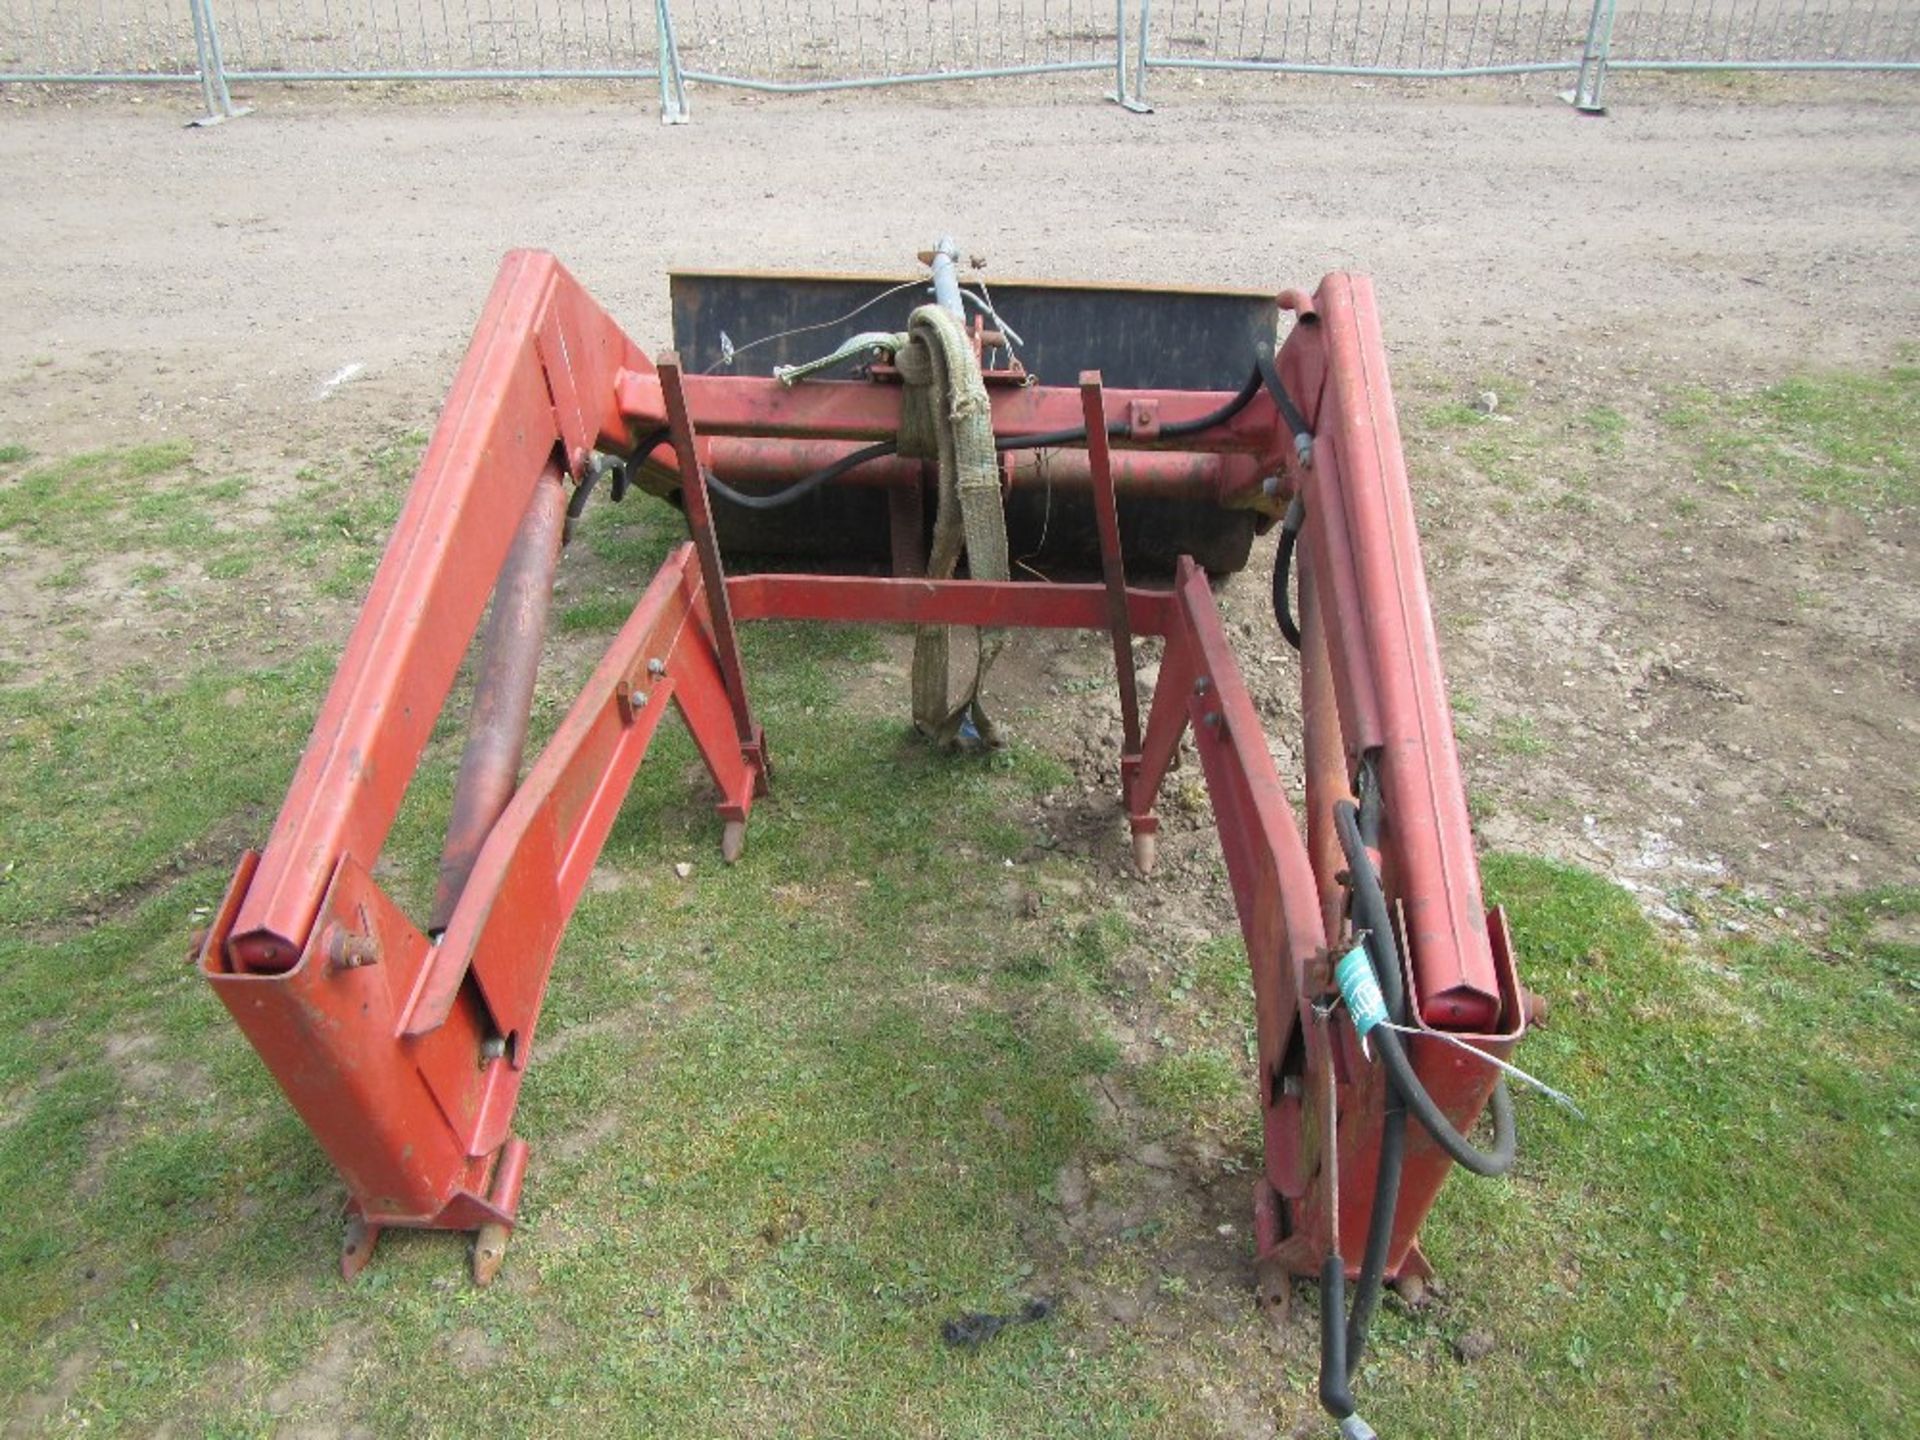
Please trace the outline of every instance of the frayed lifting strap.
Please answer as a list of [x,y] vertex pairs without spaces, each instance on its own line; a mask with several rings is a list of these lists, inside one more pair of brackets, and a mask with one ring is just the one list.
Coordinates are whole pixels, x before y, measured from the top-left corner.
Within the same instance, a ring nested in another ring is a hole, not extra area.
[[[937,510],[927,576],[933,579],[952,578],[963,550],[973,579],[1004,581],[1011,578],[998,458],[994,445],[990,404],[973,350],[962,324],[937,305],[919,307],[910,318],[907,344],[899,350],[895,361],[905,385],[898,452],[907,458],[937,458],[939,481]],[[913,672],[913,713],[916,729],[946,749],[1005,744],[980,703],[984,680],[1006,639],[1004,629],[976,631],[977,654],[972,679],[956,703],[949,698],[949,627],[921,626],[916,639]],[[967,734],[969,715],[978,741]]]

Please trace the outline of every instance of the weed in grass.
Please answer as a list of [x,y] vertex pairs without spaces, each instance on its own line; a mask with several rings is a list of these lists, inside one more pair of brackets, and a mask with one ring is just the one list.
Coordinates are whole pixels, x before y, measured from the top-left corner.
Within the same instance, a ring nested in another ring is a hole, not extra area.
[[1504,754],[1520,757],[1535,756],[1545,753],[1550,747],[1546,739],[1539,734],[1530,716],[1500,716],[1493,725],[1493,736],[1496,747]]
[[1603,455],[1617,457],[1624,453],[1627,428],[1626,417],[1610,406],[1593,406],[1584,411],[1579,418],[1580,425],[1592,439],[1597,450]]

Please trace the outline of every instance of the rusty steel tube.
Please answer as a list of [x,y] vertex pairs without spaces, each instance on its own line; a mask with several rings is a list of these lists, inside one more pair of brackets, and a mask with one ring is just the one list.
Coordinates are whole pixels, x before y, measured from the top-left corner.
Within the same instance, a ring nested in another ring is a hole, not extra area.
[[435,937],[447,927],[482,846],[516,790],[530,722],[531,707],[560,548],[567,499],[559,468],[550,463],[539,479],[496,582],[476,682],[466,744],[459,769],[428,929]]
[[[1250,456],[1171,451],[1114,451],[1110,461],[1117,494],[1219,504],[1258,488],[1259,479],[1257,462]],[[862,447],[847,441],[721,437],[701,437],[708,468],[724,483],[753,490],[778,488],[829,467]],[[1092,468],[1085,449],[1061,449],[1010,452],[1013,487],[1082,492],[1091,490]],[[924,474],[922,461],[884,455],[850,470],[835,483],[883,487],[918,486]]]

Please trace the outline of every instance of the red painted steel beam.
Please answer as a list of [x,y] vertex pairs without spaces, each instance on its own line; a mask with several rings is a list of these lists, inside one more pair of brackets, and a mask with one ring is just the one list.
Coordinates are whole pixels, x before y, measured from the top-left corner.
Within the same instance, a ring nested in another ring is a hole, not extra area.
[[[876,441],[893,437],[899,431],[901,388],[869,381],[808,381],[788,387],[773,379],[688,374],[684,383],[693,426],[704,435]],[[1259,394],[1231,421],[1203,433],[1162,439],[1159,432],[1170,425],[1199,420],[1219,410],[1234,397],[1228,392],[1161,390],[1109,390],[1105,401],[1109,421],[1128,421],[1130,428],[1113,440],[1116,448],[1162,449],[1211,453],[1266,454],[1287,431],[1271,398]],[[1077,386],[1032,386],[990,392],[996,437],[1014,437],[1077,429],[1083,422]],[[659,378],[650,368],[618,376],[616,391],[621,411],[640,429],[664,427],[668,418]]]
[[[1338,594],[1329,614],[1343,643],[1359,637],[1360,659],[1345,662],[1350,686],[1358,664],[1370,673],[1380,733],[1364,738],[1376,751],[1390,831],[1386,875],[1402,901],[1420,1016],[1439,1028],[1489,1032],[1500,1026],[1502,999],[1488,936],[1464,790],[1372,285],[1366,277],[1337,273],[1326,278],[1316,295],[1317,332],[1326,348],[1327,384],[1320,404],[1320,438],[1327,457],[1309,501],[1308,522],[1324,531],[1313,560],[1350,570],[1352,592]],[[1346,530],[1344,558],[1331,537],[1342,521]],[[1349,744],[1363,725],[1348,725]],[[1333,575],[1337,593],[1346,576]]]
[[615,373],[650,374],[651,364],[550,255],[516,250],[507,256],[430,443],[237,918],[232,958],[240,969],[285,970],[297,961],[336,865],[349,854],[370,865],[380,851],[540,475],[556,457],[575,474],[592,444],[627,445],[626,423],[612,403]]
[[[1122,720],[1122,754],[1120,758],[1120,796],[1123,806],[1130,801],[1141,762],[1141,740],[1138,693],[1128,614],[1126,574],[1120,539],[1114,469],[1104,424],[1103,384],[1098,371],[1087,371],[1080,377],[1087,436],[1087,456],[1092,476],[1092,497],[1108,604],[1110,637],[1113,649]],[[1135,861],[1143,873],[1152,867],[1156,851],[1153,827],[1142,827],[1135,845]]]
[[1282,1196],[1299,1196],[1307,1183],[1307,1154],[1301,1143],[1300,1095],[1287,1089],[1284,1074],[1290,1037],[1312,1017],[1305,1006],[1307,966],[1325,956],[1327,939],[1318,886],[1290,801],[1276,770],[1257,711],[1235,661],[1206,576],[1188,560],[1182,560],[1176,580],[1177,624],[1167,648],[1183,652],[1177,669],[1192,675],[1186,699],[1250,966],[1256,1013],[1259,1096],[1267,1138],[1267,1179]]
[[[741,621],[780,619],[865,624],[951,625],[994,628],[1106,630],[1109,625],[1108,595],[1103,585],[766,574],[729,577],[727,585],[734,615]],[[1133,589],[1126,591],[1129,626],[1136,634],[1166,634],[1173,602],[1168,592]]]

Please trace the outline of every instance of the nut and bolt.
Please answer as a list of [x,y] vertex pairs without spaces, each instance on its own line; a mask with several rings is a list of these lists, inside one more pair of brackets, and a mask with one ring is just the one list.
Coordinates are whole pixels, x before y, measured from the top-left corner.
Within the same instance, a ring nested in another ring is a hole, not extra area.
[[656,677],[664,675],[666,667],[662,659],[656,657],[649,659],[647,667],[648,673]]
[[379,942],[372,935],[362,935],[337,927],[329,934],[326,951],[330,965],[337,970],[355,969],[377,964],[380,959]]
[[507,1046],[505,1036],[493,1035],[482,1041],[480,1048],[482,1063],[504,1058]]

